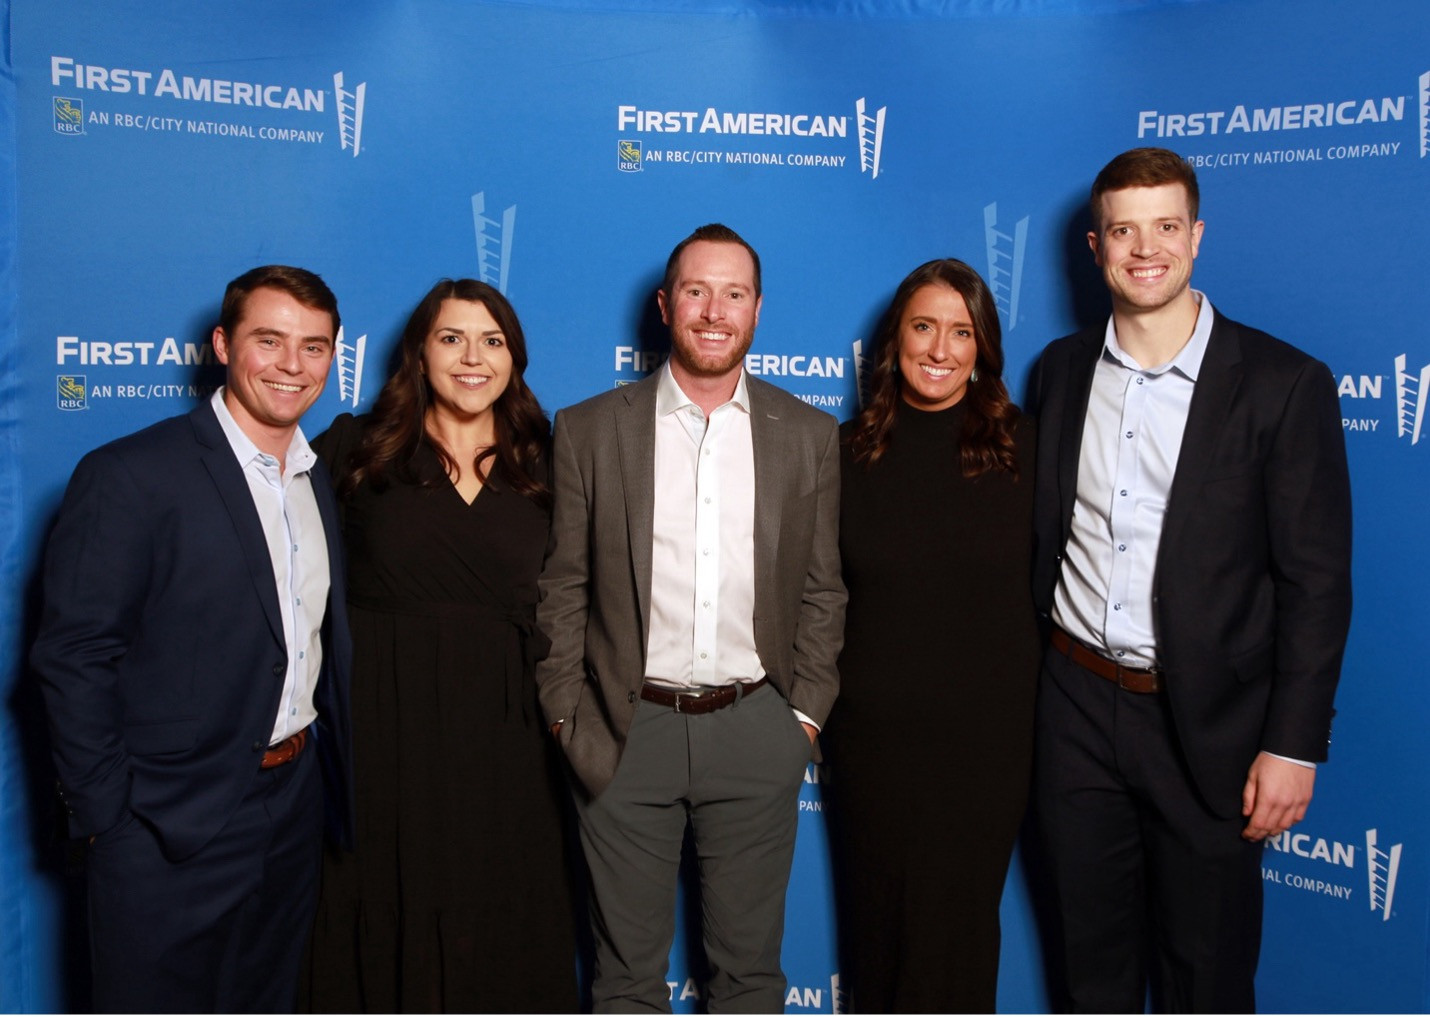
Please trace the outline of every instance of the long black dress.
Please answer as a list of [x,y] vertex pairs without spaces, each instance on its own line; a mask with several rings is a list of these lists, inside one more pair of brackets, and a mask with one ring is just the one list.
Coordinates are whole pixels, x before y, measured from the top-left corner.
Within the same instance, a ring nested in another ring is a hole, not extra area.
[[888,451],[872,470],[853,463],[846,439],[842,464],[841,551],[849,597],[844,648],[839,663],[841,690],[821,739],[829,765],[830,824],[847,988],[855,1012],[993,1012],[995,1002],[1000,932],[998,910],[1011,852],[1027,801],[1039,646],[1029,588],[1033,478],[1033,426],[1023,417],[1015,430],[1020,477],[1000,472],[965,479],[958,458],[966,404],[931,413],[900,403]]
[[[365,483],[344,504],[351,625],[354,637],[353,718],[357,853],[327,855],[311,956],[310,1007],[319,1012],[568,1012],[576,1010],[574,919],[562,821],[565,793],[554,749],[538,710],[527,649],[549,521],[543,510],[493,477],[469,505],[448,480],[435,453],[424,445],[414,464],[418,477],[433,480],[433,487],[396,483],[379,492]],[[339,475],[360,433],[360,422],[345,414],[313,445]]]

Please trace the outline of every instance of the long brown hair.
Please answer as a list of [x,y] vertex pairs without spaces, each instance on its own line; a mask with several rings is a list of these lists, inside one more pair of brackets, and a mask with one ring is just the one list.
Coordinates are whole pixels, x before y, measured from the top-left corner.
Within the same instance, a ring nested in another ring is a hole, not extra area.
[[854,461],[867,467],[877,463],[889,447],[903,384],[898,368],[902,323],[908,305],[914,294],[925,285],[946,285],[962,295],[973,322],[976,347],[976,379],[970,379],[963,401],[968,404],[960,441],[962,474],[971,477],[992,470],[1018,474],[1013,428],[1018,416],[1002,379],[1004,362],[999,321],[993,296],[977,272],[957,259],[938,259],[919,266],[902,281],[877,330],[866,406],[859,414],[850,440]]
[[428,292],[413,311],[403,331],[399,345],[400,363],[379,394],[362,441],[338,490],[348,496],[366,479],[381,489],[393,475],[406,482],[416,482],[411,466],[414,455],[425,441],[436,453],[448,474],[458,465],[448,450],[425,434],[425,415],[433,397],[422,368],[426,340],[443,302],[451,298],[481,304],[490,312],[504,337],[514,365],[508,385],[494,405],[495,442],[476,456],[471,466],[484,482],[489,468],[515,491],[548,508],[551,496],[540,467],[551,428],[537,400],[523,379],[529,358],[523,332],[513,307],[497,289],[474,279],[442,280]]

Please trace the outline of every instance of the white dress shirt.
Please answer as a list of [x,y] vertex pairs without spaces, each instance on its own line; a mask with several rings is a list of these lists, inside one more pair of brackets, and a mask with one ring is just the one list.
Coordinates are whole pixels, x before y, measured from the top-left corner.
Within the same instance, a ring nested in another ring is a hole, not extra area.
[[708,420],[702,410],[682,391],[667,365],[661,368],[656,404],[654,471],[654,506],[650,629],[647,650],[647,677],[672,687],[710,687],[760,679],[765,673],[755,647],[753,619],[755,587],[754,568],[755,479],[749,399],[743,370],[730,401],[714,409]]
[[1082,439],[1072,525],[1053,605],[1053,620],[1070,635],[1114,661],[1135,668],[1151,668],[1157,664],[1157,640],[1151,599],[1162,526],[1196,381],[1211,333],[1214,311],[1204,295],[1194,290],[1200,309],[1190,339],[1169,363],[1145,369],[1118,346],[1114,320],[1109,317],[1102,353],[1095,368]]
[[312,697],[322,666],[321,634],[330,582],[326,536],[309,472],[317,460],[300,429],[294,431],[282,468],[276,458],[259,450],[241,429],[223,401],[224,387],[217,389],[211,403],[246,480],[261,521],[273,571],[287,650],[287,670],[270,744],[276,744],[306,728],[317,716]]

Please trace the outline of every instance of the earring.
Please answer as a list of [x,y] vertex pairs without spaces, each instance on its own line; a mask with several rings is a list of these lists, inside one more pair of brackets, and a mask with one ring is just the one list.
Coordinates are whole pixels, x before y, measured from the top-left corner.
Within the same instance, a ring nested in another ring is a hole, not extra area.
[[976,367],[974,367],[970,374],[969,382],[976,382],[979,376],[978,371]]

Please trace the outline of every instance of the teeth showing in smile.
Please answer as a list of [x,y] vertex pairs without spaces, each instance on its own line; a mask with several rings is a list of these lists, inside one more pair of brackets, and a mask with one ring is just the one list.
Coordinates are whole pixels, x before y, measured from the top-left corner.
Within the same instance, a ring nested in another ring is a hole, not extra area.
[[953,368],[937,368],[926,365],[920,365],[922,371],[931,378],[936,380],[940,380],[952,374]]
[[720,342],[725,341],[728,337],[727,333],[719,332],[714,332],[698,331],[695,333],[698,339],[705,341]]
[[302,386],[285,384],[265,380],[264,384],[277,391],[285,393],[297,393],[302,391]]
[[458,383],[470,388],[475,388],[485,384],[490,379],[484,376],[455,376],[455,379]]
[[1165,268],[1146,268],[1144,269],[1133,269],[1130,274],[1135,278],[1140,279],[1149,279],[1158,277],[1165,273]]

